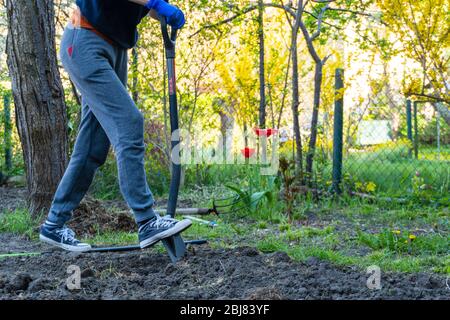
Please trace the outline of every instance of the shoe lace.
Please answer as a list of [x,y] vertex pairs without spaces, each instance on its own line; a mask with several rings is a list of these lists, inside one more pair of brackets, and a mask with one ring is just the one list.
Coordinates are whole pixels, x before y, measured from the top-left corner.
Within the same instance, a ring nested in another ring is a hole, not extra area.
[[169,215],[164,216],[162,217],[158,215],[157,215],[155,220],[150,222],[143,226],[143,230],[145,230],[148,228],[167,228],[173,226],[179,220],[174,219]]
[[166,215],[161,218],[163,226],[169,226],[174,224],[178,222],[179,221],[173,218],[169,215]]
[[76,240],[74,231],[67,227],[63,227],[62,229],[56,231],[57,234],[61,236],[61,241],[66,241],[75,242]]

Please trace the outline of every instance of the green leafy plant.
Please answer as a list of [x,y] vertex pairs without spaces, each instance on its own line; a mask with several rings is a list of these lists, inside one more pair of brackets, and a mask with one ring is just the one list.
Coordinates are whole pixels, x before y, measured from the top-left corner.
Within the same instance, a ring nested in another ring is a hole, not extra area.
[[376,185],[374,182],[370,181],[368,182],[357,182],[355,183],[355,187],[356,191],[366,193],[374,193],[376,190]]
[[226,187],[235,192],[237,196],[236,203],[237,201],[238,206],[244,206],[248,210],[253,213],[254,213],[259,206],[265,201],[266,201],[269,206],[273,204],[274,198],[272,190],[266,190],[254,192],[250,190],[245,190],[233,185],[226,185]]
[[235,184],[224,184],[226,188],[232,191],[236,195],[233,199],[232,211],[239,211],[244,210],[250,214],[254,214],[258,212],[258,216],[261,217],[261,212],[269,213],[271,217],[277,203],[277,195],[279,191],[279,185],[276,176],[262,176],[256,171],[252,171],[249,169],[250,174],[246,179],[239,181],[239,185]]
[[429,199],[431,196],[430,190],[432,190],[432,187],[425,182],[425,178],[423,177],[419,171],[417,171],[411,180],[412,188],[412,193],[413,197],[420,199]]

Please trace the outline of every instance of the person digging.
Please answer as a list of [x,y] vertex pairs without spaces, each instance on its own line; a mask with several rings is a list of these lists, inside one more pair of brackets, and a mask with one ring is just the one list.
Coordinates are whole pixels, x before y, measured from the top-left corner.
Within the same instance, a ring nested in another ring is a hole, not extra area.
[[162,0],[76,0],[77,7],[73,12],[71,20],[64,31],[60,48],[60,58],[65,69],[81,94],[82,98],[82,110],[79,128],[73,152],[66,170],[57,188],[46,221],[40,226],[40,240],[69,251],[90,251],[91,246],[76,239],[75,233],[65,225],[87,192],[99,167],[105,163],[110,146],[114,148],[118,169],[120,190],[133,213],[138,226],[139,244],[141,248],[146,248],[161,240],[182,232],[191,225],[191,221],[187,219],[179,221],[168,216],[161,217],[152,210],[154,199],[147,183],[144,165],[144,119],[126,89],[127,75],[127,50],[135,46],[138,37],[137,26],[145,16],[149,15],[155,19],[164,18],[173,29],[181,29],[185,23],[185,17],[180,9]]

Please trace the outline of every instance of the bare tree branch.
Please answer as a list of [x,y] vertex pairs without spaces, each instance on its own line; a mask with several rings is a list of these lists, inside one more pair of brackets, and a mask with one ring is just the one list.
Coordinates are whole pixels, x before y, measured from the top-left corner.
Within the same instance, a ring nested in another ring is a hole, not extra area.
[[318,23],[316,32],[311,36],[311,41],[313,41],[319,37],[321,33],[322,29],[322,24],[325,12],[329,9],[329,3],[327,3],[327,5],[321,9],[321,11],[318,17]]

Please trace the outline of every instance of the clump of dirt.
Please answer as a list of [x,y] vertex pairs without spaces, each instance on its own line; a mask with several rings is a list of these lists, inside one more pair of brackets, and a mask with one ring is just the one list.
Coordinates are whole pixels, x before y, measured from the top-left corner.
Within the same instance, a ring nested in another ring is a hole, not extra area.
[[123,231],[128,232],[136,231],[136,224],[132,216],[128,211],[120,210],[120,211],[111,209],[104,206],[101,201],[89,197],[85,197],[78,207],[73,213],[73,217],[68,224],[75,232],[77,236],[88,237],[94,236],[98,233]]
[[14,275],[14,276],[4,287],[6,292],[10,293],[14,293],[20,291],[24,291],[28,289],[29,285],[32,281],[32,280],[31,276],[27,273],[21,273]]
[[[37,256],[0,259],[0,299],[171,299],[450,299],[450,291],[447,287],[445,276],[433,274],[417,273],[413,274],[381,272],[381,289],[369,289],[367,285],[368,276],[364,271],[354,267],[340,267],[316,258],[310,258],[305,263],[295,262],[283,253],[263,254],[252,248],[212,249],[207,245],[197,246],[195,252],[189,251],[185,259],[175,265],[171,264],[167,255],[151,250],[116,253],[72,253],[60,251],[53,251]],[[67,286],[67,268],[72,265],[78,266],[81,272],[81,289],[71,291]],[[15,242],[15,249],[20,242],[27,246],[29,242],[11,236],[10,242],[5,235],[0,239],[5,246],[5,250],[9,251],[8,243]]]

